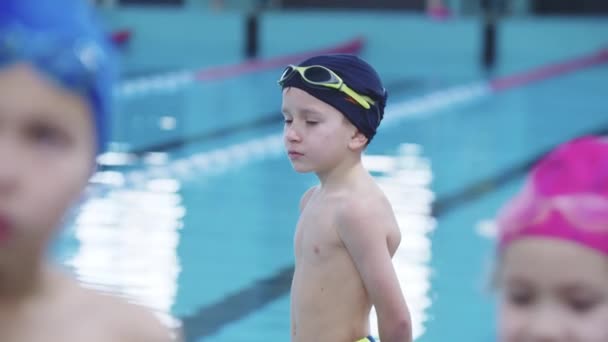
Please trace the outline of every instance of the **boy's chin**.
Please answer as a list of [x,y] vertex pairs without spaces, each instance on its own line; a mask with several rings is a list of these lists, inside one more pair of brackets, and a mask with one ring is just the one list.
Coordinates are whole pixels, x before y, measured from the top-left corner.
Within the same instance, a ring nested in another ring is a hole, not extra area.
[[292,165],[293,169],[298,173],[303,174],[314,172],[315,170],[311,168],[307,167],[305,167],[297,165]]

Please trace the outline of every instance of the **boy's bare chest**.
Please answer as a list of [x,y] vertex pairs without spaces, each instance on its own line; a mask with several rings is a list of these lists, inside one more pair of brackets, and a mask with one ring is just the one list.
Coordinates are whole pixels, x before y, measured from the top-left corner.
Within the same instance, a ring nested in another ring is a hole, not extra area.
[[311,203],[302,213],[297,224],[294,245],[296,258],[311,260],[323,258],[329,256],[337,248],[341,247],[340,240],[336,229],[335,214],[330,205],[325,205],[322,203]]

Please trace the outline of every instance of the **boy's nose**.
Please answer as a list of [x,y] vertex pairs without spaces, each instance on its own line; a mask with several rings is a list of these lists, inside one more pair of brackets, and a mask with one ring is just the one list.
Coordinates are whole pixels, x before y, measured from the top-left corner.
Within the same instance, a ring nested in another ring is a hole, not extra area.
[[295,142],[300,140],[300,136],[293,125],[290,126],[285,128],[285,136],[286,140],[291,142]]
[[568,341],[565,331],[566,327],[559,320],[558,315],[553,312],[548,312],[545,309],[545,312],[539,312],[529,323],[529,341],[538,342],[557,342]]

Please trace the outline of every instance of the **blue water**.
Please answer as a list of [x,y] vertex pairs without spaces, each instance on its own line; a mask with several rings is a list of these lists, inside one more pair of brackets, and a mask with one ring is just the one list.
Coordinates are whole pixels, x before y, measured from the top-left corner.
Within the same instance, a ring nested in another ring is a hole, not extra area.
[[[89,201],[78,209],[59,241],[56,253],[60,261],[70,266],[85,284],[121,295],[152,308],[170,324],[182,325],[191,341],[288,341],[289,337],[289,270],[293,263],[292,243],[300,195],[317,180],[313,176],[294,173],[281,147],[280,94],[275,82],[280,68],[219,81],[193,83],[117,96],[118,113],[114,121],[115,151],[141,151],[137,158],[119,162],[126,165],[102,169]],[[339,15],[339,22],[351,29],[318,39],[299,37],[305,48],[321,47],[350,37],[368,24],[369,46],[362,55],[376,65],[385,79],[391,95],[385,123],[366,153],[366,163],[383,186],[397,210],[405,241],[395,263],[414,319],[417,342],[493,340],[493,297],[488,285],[492,258],[492,218],[499,205],[518,188],[524,173],[509,172],[559,143],[581,134],[608,128],[608,117],[604,103],[608,87],[608,66],[595,67],[504,92],[482,96],[431,111],[420,107],[416,115],[392,119],[398,105],[450,87],[482,80],[484,75],[477,67],[476,21],[435,24],[420,18],[387,15],[385,27],[402,27],[406,32],[426,26],[430,35],[461,37],[461,44],[445,36],[419,50],[420,38],[406,35],[398,46],[382,36],[383,26],[361,15]],[[599,38],[580,39],[569,45],[544,40],[538,29],[582,37],[580,26],[588,25],[608,32],[607,24],[560,21],[534,23],[514,21],[505,26],[504,54],[496,73],[507,74],[594,51],[600,45]],[[175,50],[194,43],[195,39],[170,31],[157,40],[174,42],[159,55],[153,53],[150,25],[162,14],[114,14],[115,25],[131,22],[145,32],[126,57],[131,71],[170,70],[236,62],[238,41],[207,55],[198,49],[192,54],[207,57],[198,61]],[[265,30],[278,40],[265,39],[264,56],[298,51],[288,32],[277,33],[289,18],[276,13],[268,15]],[[212,25],[229,25],[226,37],[237,32],[234,13],[223,19],[214,17]],[[312,17],[294,13],[294,21],[313,24]],[[431,216],[431,203],[444,206]],[[544,48],[544,54],[533,48],[531,39]],[[536,32],[535,38],[523,39],[527,32]],[[478,196],[466,196],[472,187]],[[190,22],[187,30],[199,28]],[[332,19],[315,17],[314,22]],[[445,204],[455,194],[456,201]]]

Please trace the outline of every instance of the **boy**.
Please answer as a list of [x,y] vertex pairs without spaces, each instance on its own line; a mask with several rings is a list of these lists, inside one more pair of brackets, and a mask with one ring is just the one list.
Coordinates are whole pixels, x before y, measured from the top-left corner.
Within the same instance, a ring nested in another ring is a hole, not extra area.
[[84,289],[60,270],[46,262],[47,248],[67,209],[78,200],[95,166],[95,157],[105,146],[104,120],[107,114],[111,85],[111,52],[103,41],[105,36],[95,25],[86,1],[74,0],[1,0],[0,5],[0,341],[22,342],[55,341],[68,342],[123,341],[160,342],[171,341],[170,334],[151,313],[122,301]]
[[392,257],[400,243],[400,231],[389,202],[361,162],[361,154],[375,134],[383,115],[387,94],[373,68],[358,57],[350,55],[324,55],[311,58],[297,66],[288,66],[278,82],[283,87],[282,110],[285,119],[284,138],[288,155],[295,170],[299,172],[315,172],[321,183],[305,192],[300,203],[301,215],[295,232],[295,271],[291,291],[292,341],[342,342],[371,341],[369,315],[373,304],[377,313],[380,338],[383,342],[403,342],[412,340],[411,319],[392,262]]

